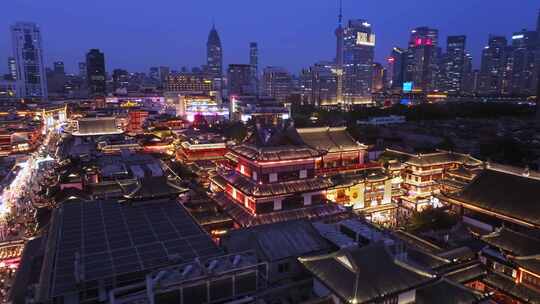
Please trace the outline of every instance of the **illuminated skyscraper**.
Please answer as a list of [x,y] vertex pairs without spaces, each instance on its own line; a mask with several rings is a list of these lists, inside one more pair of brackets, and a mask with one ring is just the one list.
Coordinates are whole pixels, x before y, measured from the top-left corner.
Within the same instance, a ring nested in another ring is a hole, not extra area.
[[11,27],[13,49],[16,65],[17,80],[19,80],[22,87],[22,97],[27,98],[32,98],[46,100],[48,96],[45,70],[43,58],[42,42],[41,31],[35,23],[19,22]]
[[255,90],[255,93],[258,94],[259,81],[258,62],[258,46],[256,42],[251,42],[250,45],[250,56],[249,60],[251,68],[251,78],[252,86]]
[[538,49],[539,39],[536,31],[531,31],[523,30],[513,34],[512,39],[511,68],[510,93],[516,95],[530,96],[536,94],[536,89],[538,73],[537,69],[540,62],[538,58],[540,54]]
[[307,69],[303,69],[300,75],[300,88],[302,96],[302,103],[317,106],[329,106],[339,104],[337,101],[337,82],[335,62],[330,62],[322,61],[314,64]]
[[264,96],[272,97],[281,102],[286,102],[292,91],[292,78],[290,74],[286,69],[279,67],[266,67],[263,72],[263,76]]
[[371,94],[373,74],[373,64],[375,41],[375,34],[373,33],[371,24],[361,18],[349,21],[343,32],[343,70],[344,74],[343,95],[344,103],[347,105],[367,103],[371,103]]
[[429,92],[436,89],[436,79],[438,67],[438,30],[426,27],[419,27],[412,30],[409,42],[409,48],[407,52],[405,79],[405,82],[411,82],[413,86],[413,89]]
[[372,92],[375,93],[380,93],[384,91],[385,87],[385,83],[386,71],[382,64],[378,63],[374,63],[373,66],[373,73],[372,88]]
[[488,45],[482,50],[482,55],[478,93],[482,95],[497,95],[502,94],[506,86],[507,77],[506,72],[508,64],[508,56],[509,50],[506,37],[502,36],[495,36],[491,35],[488,41]]
[[397,92],[401,91],[402,87],[403,87],[405,68],[406,54],[406,50],[396,47],[394,47],[388,59],[388,65],[387,72],[388,70],[389,87],[392,91]]
[[221,91],[222,85],[223,76],[222,72],[223,60],[223,52],[221,43],[219,35],[214,25],[213,25],[208,37],[207,44],[207,74],[213,79],[214,85],[214,89],[217,91]]
[[462,86],[465,72],[466,48],[466,36],[462,35],[458,36],[448,36],[447,41],[447,49],[444,61],[443,62],[444,84],[443,89],[449,93],[454,94],[460,93],[462,90]]
[[14,57],[8,57],[8,74],[12,81],[13,80],[17,80],[17,66],[16,61]]
[[92,49],[87,53],[86,57],[87,79],[89,95],[92,97],[102,97],[106,96],[106,76],[105,61],[104,54],[97,49]]

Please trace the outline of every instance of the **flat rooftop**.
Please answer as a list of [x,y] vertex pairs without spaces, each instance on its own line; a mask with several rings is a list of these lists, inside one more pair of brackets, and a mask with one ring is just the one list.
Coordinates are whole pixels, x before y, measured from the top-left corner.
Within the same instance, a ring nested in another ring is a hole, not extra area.
[[55,297],[73,293],[77,294],[79,289],[94,288],[100,281],[111,287],[121,287],[122,277],[131,274],[146,274],[156,269],[173,264],[189,262],[198,257],[207,257],[219,254],[220,250],[211,239],[196,223],[178,201],[165,199],[131,204],[121,204],[115,201],[93,201],[87,202],[75,201],[66,202],[54,211],[44,262],[47,264],[41,274],[40,299],[50,299]]

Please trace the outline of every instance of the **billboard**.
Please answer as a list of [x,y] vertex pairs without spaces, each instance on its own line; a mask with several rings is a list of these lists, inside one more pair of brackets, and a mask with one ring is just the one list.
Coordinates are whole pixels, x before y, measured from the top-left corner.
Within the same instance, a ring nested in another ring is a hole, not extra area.
[[403,87],[402,91],[407,93],[412,91],[413,89],[413,82],[405,82],[403,83]]
[[358,32],[357,35],[357,42],[356,40],[357,45],[374,46],[375,46],[375,34],[370,34],[363,32]]

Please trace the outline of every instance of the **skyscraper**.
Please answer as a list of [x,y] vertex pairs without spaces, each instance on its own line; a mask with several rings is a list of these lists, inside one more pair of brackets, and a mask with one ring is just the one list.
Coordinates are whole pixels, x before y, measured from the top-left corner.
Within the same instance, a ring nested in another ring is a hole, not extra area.
[[213,25],[208,37],[207,44],[207,72],[209,76],[213,78],[214,86],[215,91],[221,91],[223,74],[222,68],[223,64],[223,52],[221,43],[219,35],[214,25]]
[[425,92],[429,92],[436,89],[436,79],[438,63],[438,30],[427,27],[419,27],[412,30],[410,35],[409,46],[407,53],[406,71],[404,81],[412,83],[414,89],[420,90]]
[[343,32],[343,62],[344,82],[343,87],[344,103],[348,105],[367,103],[371,102],[371,94],[373,74],[373,64],[375,41],[375,35],[373,32],[371,24],[361,18],[349,21]]
[[255,88],[255,93],[258,94],[259,81],[258,62],[258,46],[256,42],[251,42],[250,45],[250,49],[249,60],[251,68],[251,80],[253,88]]
[[513,34],[512,38],[511,65],[510,93],[514,95],[519,95],[528,96],[536,94],[536,89],[538,73],[537,70],[539,52],[538,49],[538,41],[537,32],[535,31],[522,30]]
[[389,87],[392,91],[396,92],[400,92],[403,86],[405,69],[406,55],[406,50],[396,47],[394,47],[391,52],[390,56],[388,59],[388,69]]
[[58,74],[64,74],[65,76],[65,69],[64,62],[61,61],[57,61],[53,63],[53,71]]
[[17,80],[17,66],[16,61],[14,57],[8,57],[8,75],[10,76],[11,80]]
[[251,64],[230,64],[227,71],[228,87],[228,92],[229,96],[251,95],[255,94],[255,89],[253,81],[253,70]]
[[92,49],[87,53],[86,57],[87,79],[89,95],[92,97],[102,97],[106,96],[106,78],[105,61],[104,54],[98,49]]
[[445,58],[443,62],[444,84],[443,89],[449,93],[454,94],[459,94],[462,90],[462,86],[465,70],[466,50],[466,36],[462,35],[458,36],[447,36],[447,48]]
[[13,53],[15,58],[17,75],[15,79],[19,80],[22,87],[22,93],[24,98],[33,98],[46,100],[48,96],[46,80],[46,76],[43,58],[42,42],[41,31],[35,23],[19,22],[11,27],[12,40],[13,46]]
[[265,67],[263,74],[263,80],[264,96],[272,97],[281,102],[285,102],[290,95],[292,91],[292,78],[290,74],[286,69],[279,67]]
[[509,51],[506,37],[490,35],[487,46],[483,49],[482,54],[479,85],[478,93],[482,95],[498,95],[503,93],[507,77],[506,72],[508,64],[508,53]]
[[336,64],[335,71],[337,80],[336,87],[336,100],[337,104],[344,106],[343,91],[343,66],[344,60],[343,62],[344,34],[344,30],[342,26],[342,0],[339,0],[339,4],[338,25],[337,29],[335,30],[336,40],[336,49],[335,66]]
[[471,95],[475,93],[476,91],[477,77],[475,77],[475,72],[473,71],[472,56],[470,53],[466,52],[465,55],[464,60],[463,75],[461,87],[461,92],[462,94]]
[[375,93],[379,93],[384,91],[385,87],[385,81],[386,71],[382,64],[378,63],[374,63],[373,66],[373,73],[372,88],[372,92]]
[[53,70],[47,69],[47,80],[48,90],[49,96],[53,96],[58,97],[63,95],[65,91],[66,77],[64,65],[63,61],[57,61],[53,63]]
[[302,70],[300,77],[300,88],[302,96],[302,103],[317,106],[328,106],[337,104],[342,105],[337,102],[337,79],[335,72],[335,62],[324,62],[318,62],[307,69]]

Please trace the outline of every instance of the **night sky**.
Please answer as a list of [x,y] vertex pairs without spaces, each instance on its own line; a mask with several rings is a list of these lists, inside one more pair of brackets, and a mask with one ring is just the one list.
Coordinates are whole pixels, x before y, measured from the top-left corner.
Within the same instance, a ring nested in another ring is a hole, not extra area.
[[[220,35],[224,50],[224,63],[247,63],[249,51],[248,47],[249,41],[257,41],[260,47],[260,66],[273,65],[285,66],[294,72],[319,60],[332,60],[335,52],[335,38],[333,32],[336,26],[337,0],[156,0],[152,1],[132,0],[16,0],[3,3],[0,21],[0,72],[6,73],[6,61],[12,50],[9,26],[17,21],[33,21],[41,26],[44,43],[45,61],[49,65],[58,60],[65,61],[67,72],[74,72],[78,62],[83,60],[85,52],[91,48],[98,48],[105,52],[108,72],[115,68],[126,68],[131,71],[147,71],[150,66],[166,65],[178,70],[181,66],[199,66],[205,62],[205,46],[208,33],[214,19]],[[392,46],[406,46],[410,28],[423,25],[438,28],[444,44],[447,35],[467,34],[468,49],[473,53],[475,67],[479,65],[481,48],[485,45],[489,33],[503,34],[510,38],[512,32],[525,28],[534,29],[540,4],[539,0],[386,0],[344,0],[344,19],[364,18],[373,24],[377,37],[376,60],[381,61],[388,55]]]

